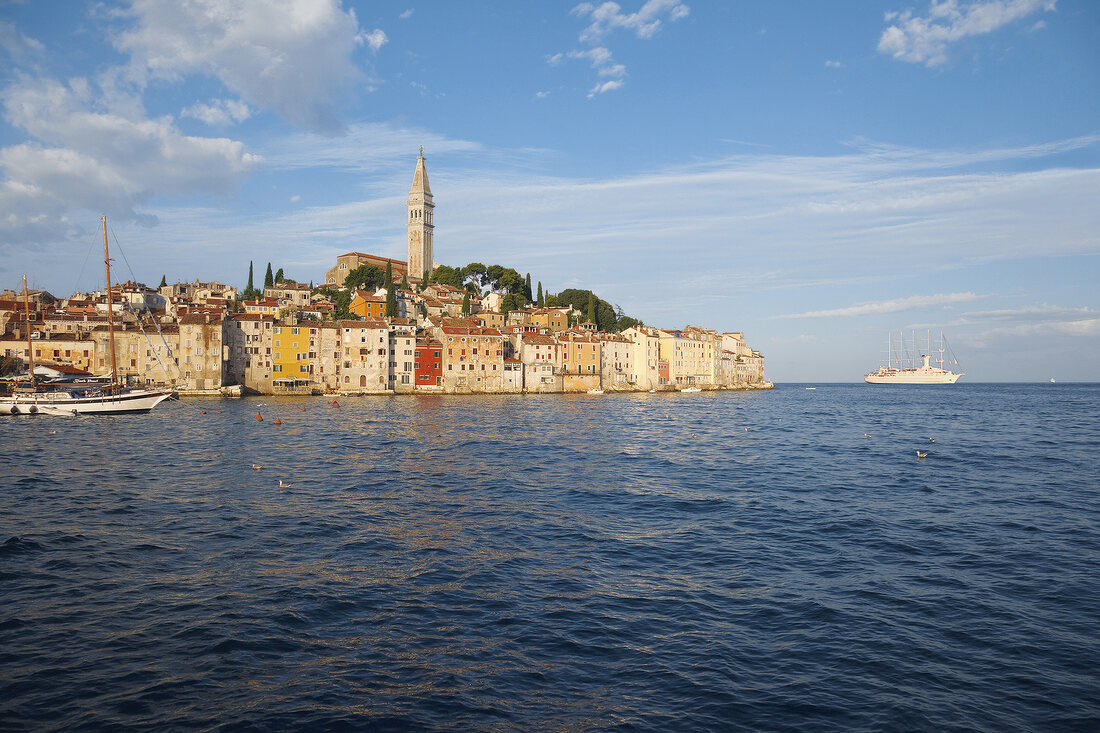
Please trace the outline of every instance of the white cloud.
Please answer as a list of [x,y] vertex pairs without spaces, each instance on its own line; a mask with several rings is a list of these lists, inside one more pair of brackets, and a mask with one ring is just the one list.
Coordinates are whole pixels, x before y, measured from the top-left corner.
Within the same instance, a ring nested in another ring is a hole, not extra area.
[[839,68],[843,68],[844,64],[838,60],[826,60],[824,65],[828,68],[832,68],[836,69]]
[[292,203],[296,203],[300,201],[301,197],[300,195],[294,195],[289,198]]
[[923,296],[912,296],[904,298],[864,303],[837,309],[813,311],[795,314],[775,316],[772,318],[781,319],[847,317],[893,313],[922,308],[939,307],[961,302],[969,302],[983,297],[971,292],[939,294]]
[[209,104],[197,103],[182,110],[180,116],[196,119],[212,126],[224,126],[245,121],[251,116],[251,111],[247,104],[237,100],[215,99]]
[[44,48],[41,42],[20,33],[13,24],[0,20],[0,51],[17,61],[21,61],[32,56],[38,56],[43,52]]
[[[675,21],[687,16],[690,11],[689,7],[678,0],[647,0],[637,12],[624,14],[619,4],[609,1],[596,5],[586,2],[573,7],[570,14],[589,18],[592,22],[580,33],[579,40],[584,43],[597,44],[614,29],[625,29],[631,31],[640,39],[651,39],[660,28],[664,19]],[[589,91],[588,98],[623,87],[622,79],[627,75],[626,65],[613,62],[611,50],[601,45],[594,45],[587,50],[574,50],[563,55],[569,59],[587,59],[599,77],[610,77],[614,80],[598,84]],[[546,58],[551,65],[558,65],[563,58],[562,52]]]
[[883,31],[878,44],[878,50],[897,59],[913,63],[924,63],[931,68],[947,61],[947,49],[950,44],[968,37],[990,33],[1009,23],[1039,11],[1054,11],[1057,0],[980,0],[968,3],[955,0],[931,0],[927,16],[917,16],[910,10],[886,13],[885,19],[890,25]]
[[587,96],[591,98],[599,94],[601,94],[619,89],[623,86],[623,82],[620,80],[611,80],[597,85],[591,89]]
[[598,42],[612,30],[621,28],[633,31],[638,38],[645,39],[653,37],[661,27],[663,16],[672,22],[687,16],[690,11],[689,7],[678,0],[647,0],[636,13],[621,13],[621,6],[614,2],[604,2],[598,5],[585,2],[574,7],[570,13],[583,17],[587,16],[592,22],[582,32],[579,39],[583,42]]
[[371,50],[376,52],[384,45],[388,42],[388,36],[380,29],[375,29],[370,32],[360,32],[356,37],[356,42],[360,44],[366,44]]
[[409,8],[401,13],[399,16],[400,19],[405,20],[409,18],[414,14],[414,8]]
[[54,81],[33,79],[5,90],[3,114],[9,123],[28,132],[37,142],[28,142],[0,149],[0,210],[12,212],[0,222],[0,243],[32,243],[62,236],[73,228],[67,212],[80,209],[107,213],[113,217],[151,224],[155,219],[136,210],[154,196],[201,192],[230,192],[261,159],[245,151],[242,143],[228,139],[182,135],[169,118],[149,119],[123,106],[119,109],[96,109],[93,104],[99,97],[85,80],[76,80],[66,86]]
[[214,77],[251,106],[273,110],[292,123],[308,128],[330,132],[340,129],[337,100],[350,83],[364,76],[351,59],[361,33],[354,12],[341,10],[339,0],[241,0],[229,4],[213,0],[194,0],[182,4],[157,0],[132,0],[130,7],[119,15],[134,20],[133,26],[114,37],[115,47],[131,55],[131,74],[139,82],[148,77],[175,80],[189,74],[206,74]]
[[536,98],[541,99],[548,97],[551,93],[548,91],[537,91],[535,94]]

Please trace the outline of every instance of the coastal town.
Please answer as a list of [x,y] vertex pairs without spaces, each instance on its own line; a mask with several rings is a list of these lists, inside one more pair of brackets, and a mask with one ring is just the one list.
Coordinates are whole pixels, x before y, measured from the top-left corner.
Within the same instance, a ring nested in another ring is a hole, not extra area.
[[162,282],[158,288],[127,280],[108,289],[58,299],[46,291],[0,291],[0,349],[5,373],[12,374],[33,360],[37,376],[75,380],[110,374],[112,326],[118,378],[132,386],[170,388],[184,395],[231,394],[567,393],[771,388],[764,374],[764,355],[748,346],[743,333],[695,327],[659,328],[621,317],[589,291],[587,305],[568,298],[532,292],[530,274],[523,280],[514,270],[473,264],[459,270],[438,264],[434,257],[434,201],[421,148],[407,202],[408,257],[405,261],[359,252],[340,254],[320,285],[298,283],[268,269],[262,289],[253,287],[251,271],[245,290],[219,282]]

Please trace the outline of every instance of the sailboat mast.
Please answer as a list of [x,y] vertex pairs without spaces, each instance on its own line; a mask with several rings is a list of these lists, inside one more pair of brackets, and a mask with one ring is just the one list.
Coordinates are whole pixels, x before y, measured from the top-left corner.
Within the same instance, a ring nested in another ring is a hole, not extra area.
[[111,363],[112,371],[112,388],[116,385],[118,379],[113,320],[113,310],[108,247],[106,216],[102,216],[104,243],[104,250],[106,277],[109,334]]
[[27,348],[29,371],[31,385],[32,389],[35,385],[33,350],[31,338],[30,309],[26,276],[24,273],[23,278],[23,290],[26,319],[26,330]]

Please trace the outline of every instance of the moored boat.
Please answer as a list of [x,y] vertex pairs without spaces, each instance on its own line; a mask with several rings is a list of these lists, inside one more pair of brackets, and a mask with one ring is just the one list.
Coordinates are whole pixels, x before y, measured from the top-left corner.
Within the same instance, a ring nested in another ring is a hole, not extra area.
[[[109,339],[112,371],[110,381],[99,385],[92,389],[73,390],[58,386],[38,383],[35,376],[33,352],[30,333],[30,308],[27,296],[26,278],[24,275],[24,298],[27,315],[28,364],[29,386],[14,389],[10,395],[0,397],[0,414],[9,415],[37,414],[50,415],[102,414],[115,413],[143,413],[148,412],[173,394],[172,390],[129,389],[117,381],[117,360],[115,350],[113,312],[108,301],[108,316]],[[110,268],[106,223],[105,215],[102,220],[103,226],[107,292],[109,300],[111,291]]]

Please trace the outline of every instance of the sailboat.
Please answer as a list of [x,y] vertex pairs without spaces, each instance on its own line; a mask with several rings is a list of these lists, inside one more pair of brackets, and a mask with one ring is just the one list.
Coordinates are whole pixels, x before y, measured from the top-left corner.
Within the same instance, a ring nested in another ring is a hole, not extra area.
[[108,246],[106,216],[102,216],[108,307],[108,322],[111,364],[110,381],[97,384],[93,391],[86,391],[79,395],[64,389],[49,389],[48,385],[38,384],[35,375],[30,324],[30,309],[25,276],[24,281],[24,299],[27,321],[27,342],[29,373],[29,386],[16,387],[10,396],[0,397],[0,414],[20,415],[26,414],[65,415],[123,413],[147,413],[173,394],[171,390],[155,390],[133,389],[125,387],[119,382],[115,349],[113,309],[111,302],[110,260]]
[[[904,362],[905,344],[903,337],[898,346],[898,353],[895,366],[895,347],[891,333],[888,340],[888,364],[865,376],[865,382],[873,384],[954,384],[965,372],[956,373],[944,368],[944,354],[946,342],[941,331],[940,338],[938,367],[930,364],[931,341],[929,332],[927,348],[921,356],[923,363],[917,367],[912,358],[907,366]],[[914,333],[913,346],[915,352],[917,348],[916,337]],[[958,363],[952,352],[952,359],[956,367]]]

